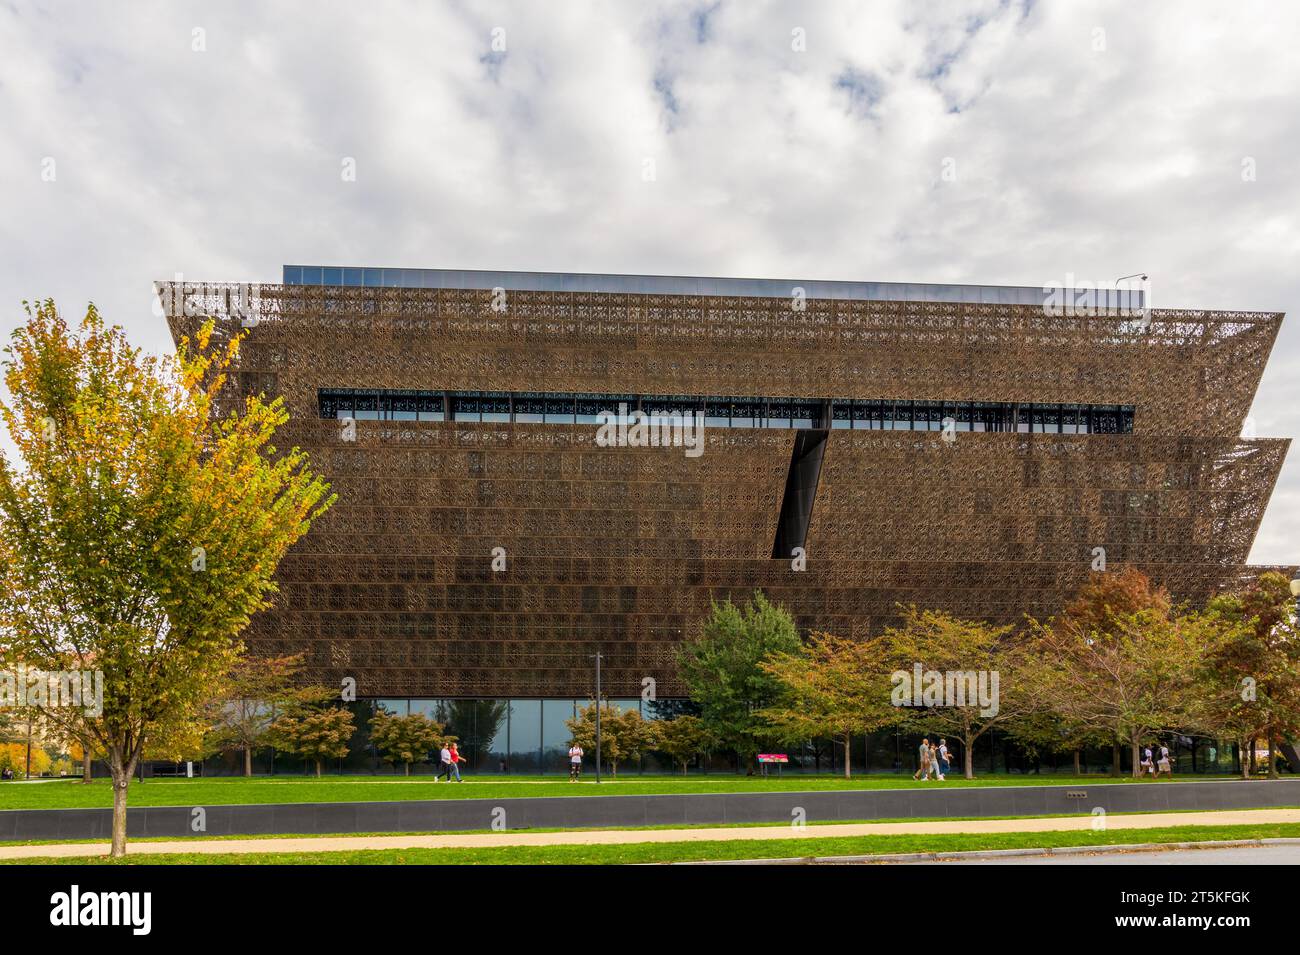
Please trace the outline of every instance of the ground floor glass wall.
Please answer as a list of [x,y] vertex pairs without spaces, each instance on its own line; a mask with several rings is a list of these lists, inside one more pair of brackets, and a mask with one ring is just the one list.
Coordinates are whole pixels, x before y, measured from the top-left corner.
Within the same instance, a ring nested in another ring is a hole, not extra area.
[[[347,758],[328,762],[325,772],[359,774],[399,774],[404,770],[382,761],[369,741],[369,720],[376,706],[396,715],[422,713],[444,725],[446,732],[457,737],[465,774],[567,775],[570,732],[567,723],[589,699],[379,699],[351,703],[356,728]],[[1064,752],[1031,757],[1005,734],[995,732],[982,735],[973,750],[974,773],[1065,775],[1074,773],[1074,755]],[[853,773],[910,774],[916,770],[916,751],[922,732],[883,731],[854,737],[849,756]],[[1232,774],[1241,772],[1240,757],[1233,742],[1179,736],[1164,740],[1175,759],[1175,774]],[[844,773],[844,746],[824,739],[794,744],[772,744],[773,750],[789,754],[789,765],[768,771],[784,774]],[[646,720],[670,718],[696,709],[687,701],[607,700],[611,707],[638,710]],[[254,754],[253,773],[302,774],[315,769],[295,756],[266,750]],[[745,773],[757,767],[741,766],[733,754],[721,752],[691,761],[690,773]],[[208,758],[194,768],[203,775],[241,775],[243,754],[232,752]],[[653,752],[619,767],[620,774],[677,772],[681,771]],[[1079,755],[1084,773],[1103,774],[1112,769],[1111,749],[1088,749]],[[959,741],[947,738],[953,755],[952,774],[961,775],[963,755]],[[159,763],[145,769],[148,776],[184,769]],[[412,766],[412,775],[429,775],[437,769],[429,762]],[[1128,748],[1120,751],[1121,772],[1126,775],[1130,769]],[[594,769],[594,754],[586,753],[585,772]],[[935,739],[942,733],[925,733]]]

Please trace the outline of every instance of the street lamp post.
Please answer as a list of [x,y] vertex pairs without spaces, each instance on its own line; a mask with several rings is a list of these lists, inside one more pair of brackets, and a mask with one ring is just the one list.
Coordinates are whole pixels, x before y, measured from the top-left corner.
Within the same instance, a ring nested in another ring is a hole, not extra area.
[[[1121,283],[1137,277],[1140,281],[1140,286],[1139,291],[1143,293],[1142,308],[1141,313],[1143,317],[1143,331],[1148,324],[1149,310],[1149,303],[1147,299],[1145,287],[1149,277],[1146,273],[1133,273],[1133,274],[1120,277],[1115,282],[1115,286],[1118,293]],[[1117,293],[1117,305],[1118,303],[1118,295]]]
[[601,666],[603,654],[599,652],[593,655],[596,663],[595,675],[596,679],[596,700],[595,745],[596,749],[595,780],[598,785],[601,781]]

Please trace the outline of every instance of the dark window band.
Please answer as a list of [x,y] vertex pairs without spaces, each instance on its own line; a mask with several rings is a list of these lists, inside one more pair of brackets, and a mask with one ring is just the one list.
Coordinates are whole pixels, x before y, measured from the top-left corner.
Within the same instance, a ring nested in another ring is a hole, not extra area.
[[1132,434],[1136,409],[1132,405],[892,400],[829,399],[518,392],[445,392],[400,390],[322,389],[317,393],[320,417],[397,421],[449,421],[479,423],[596,424],[601,411],[618,412],[621,403],[629,409],[666,415],[703,414],[706,428],[742,428],[943,431],[945,419],[952,419],[954,431],[1087,434]]

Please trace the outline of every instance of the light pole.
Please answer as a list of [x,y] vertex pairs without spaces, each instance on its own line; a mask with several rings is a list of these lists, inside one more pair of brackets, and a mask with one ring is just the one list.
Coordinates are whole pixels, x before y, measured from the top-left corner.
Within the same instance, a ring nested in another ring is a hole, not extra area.
[[1115,282],[1115,286],[1118,294],[1121,283],[1129,279],[1138,278],[1141,284],[1139,291],[1143,293],[1142,310],[1142,314],[1144,319],[1143,326],[1147,325],[1145,320],[1148,315],[1148,304],[1145,293],[1145,284],[1148,280],[1148,275],[1145,273],[1135,273],[1118,278]]
[[598,785],[601,781],[601,665],[603,657],[602,653],[598,652],[593,655],[596,665],[595,675],[596,679],[596,698],[595,745],[596,749],[595,780]]

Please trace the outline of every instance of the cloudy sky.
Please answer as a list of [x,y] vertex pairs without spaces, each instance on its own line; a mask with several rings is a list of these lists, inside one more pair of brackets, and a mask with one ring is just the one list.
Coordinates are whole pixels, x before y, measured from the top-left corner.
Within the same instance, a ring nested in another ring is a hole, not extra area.
[[[68,313],[93,300],[144,347],[166,351],[171,341],[152,309],[151,281],[181,273],[189,280],[278,281],[282,262],[998,284],[1107,283],[1126,273],[1149,272],[1155,305],[1300,311],[1300,4],[1277,2],[755,2],[579,2],[47,3],[0,1],[0,334],[16,324],[22,299],[54,296]],[[1300,314],[1284,326],[1252,413],[1259,436],[1300,436]],[[1255,562],[1300,563],[1300,450],[1286,466],[1251,558]]]

